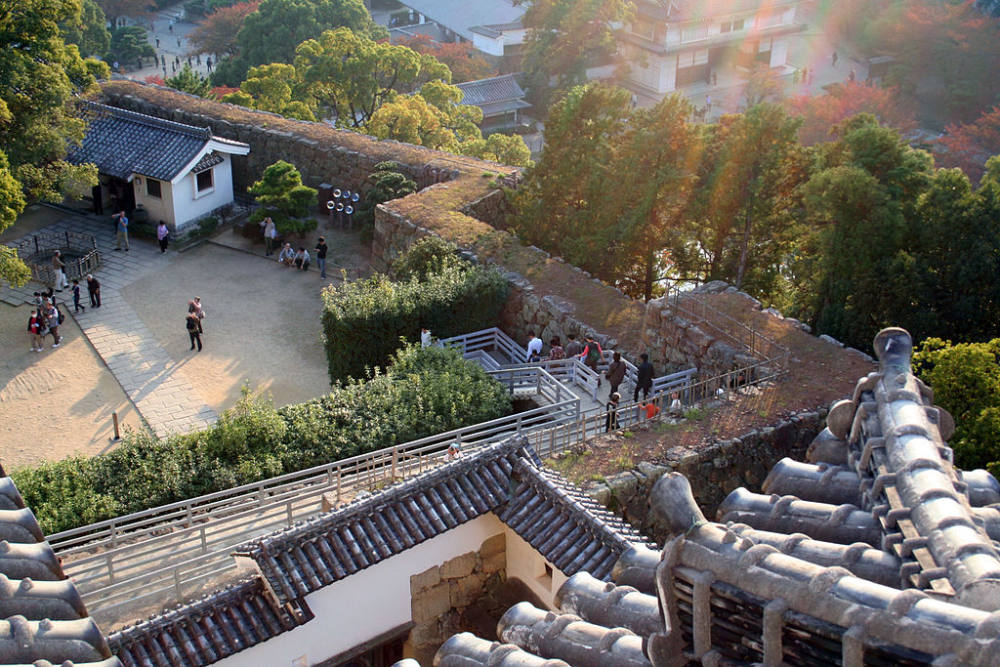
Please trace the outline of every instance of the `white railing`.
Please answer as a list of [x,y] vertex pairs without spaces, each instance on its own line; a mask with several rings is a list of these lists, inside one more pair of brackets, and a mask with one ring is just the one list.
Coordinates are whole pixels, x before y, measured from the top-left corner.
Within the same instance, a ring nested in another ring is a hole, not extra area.
[[[515,396],[532,395],[546,406],[304,470],[53,534],[48,538],[96,619],[110,623],[119,610],[167,595],[179,602],[198,591],[198,585],[234,567],[230,554],[238,544],[318,514],[324,494],[335,504],[351,500],[360,490],[373,491],[444,463],[453,444],[465,453],[515,434],[525,435],[541,457],[561,450],[604,431],[607,418],[604,406],[583,410],[580,399],[571,388],[580,387],[596,400],[598,375],[577,358],[528,364],[503,364],[489,351],[497,351],[509,358],[523,358],[524,350],[497,328],[443,341],[445,346],[461,348],[465,357],[477,361]],[[644,417],[636,406],[624,403],[618,411],[618,428],[626,428]],[[656,379],[663,387],[693,379],[694,369]]]

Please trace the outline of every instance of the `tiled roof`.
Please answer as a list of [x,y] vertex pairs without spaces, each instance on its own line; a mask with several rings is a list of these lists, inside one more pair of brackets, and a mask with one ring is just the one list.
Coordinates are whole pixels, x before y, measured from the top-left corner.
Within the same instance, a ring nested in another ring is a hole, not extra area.
[[579,573],[569,579],[555,596],[558,612],[550,613],[522,602],[509,610],[497,627],[502,644],[488,644],[469,635],[456,635],[439,649],[435,665],[493,665],[499,655],[517,655],[520,664],[546,664],[544,660],[562,660],[577,667],[629,664],[927,664],[1000,665],[1000,570],[997,545],[987,532],[998,530],[998,483],[987,471],[956,472],[945,439],[955,429],[950,416],[932,403],[932,394],[910,371],[911,338],[904,330],[886,329],[875,340],[879,371],[859,380],[853,398],[833,405],[825,429],[810,448],[811,463],[778,462],[764,484],[772,496],[736,489],[719,508],[720,522],[708,522],[697,506],[686,478],[673,472],[663,476],[652,489],[650,506],[673,535],[661,552],[635,544],[621,554],[611,573],[617,585]]
[[125,180],[134,173],[166,181],[171,180],[202,151],[210,140],[242,146],[239,142],[229,142],[213,137],[209,128],[198,128],[126,110],[90,102],[82,102],[81,108],[88,125],[85,136],[80,146],[70,151],[68,159],[76,163],[94,163],[100,172]]
[[65,577],[57,558],[48,544],[32,512],[28,509],[13,482],[0,467],[0,665],[35,665],[39,667],[50,663],[67,667],[120,667],[120,663],[112,654],[98,627],[90,617],[73,583]]
[[206,154],[199,160],[191,170],[192,173],[199,173],[224,162],[224,158],[220,154],[213,151]]
[[516,4],[511,0],[477,0],[473,2],[466,0],[403,0],[403,5],[417,11],[432,20],[457,33],[467,40],[472,40],[471,26],[507,24],[519,20],[525,11],[525,4]]
[[253,559],[271,587],[282,601],[298,598],[373,565],[488,512],[493,512],[556,566],[570,576],[587,563],[597,572],[609,572],[617,557],[635,541],[645,542],[636,532],[606,512],[597,512],[596,505],[555,475],[540,470],[536,458],[524,439],[513,439],[486,448],[348,506],[252,542],[235,556]]
[[154,618],[117,631],[108,637],[108,644],[126,667],[200,667],[217,661],[268,640],[300,625],[312,617],[307,608],[301,606],[279,605],[260,578],[254,577],[192,603],[184,605]]
[[525,94],[523,90],[516,81],[515,75],[511,74],[504,75],[457,84],[458,88],[463,91],[464,96],[462,102],[464,104],[481,104],[523,98]]

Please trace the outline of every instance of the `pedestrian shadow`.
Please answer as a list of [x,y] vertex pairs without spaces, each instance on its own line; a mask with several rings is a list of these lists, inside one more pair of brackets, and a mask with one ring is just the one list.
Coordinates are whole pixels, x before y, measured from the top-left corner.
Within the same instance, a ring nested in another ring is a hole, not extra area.
[[[170,359],[167,364],[150,379],[142,383],[142,385],[135,393],[132,397],[133,402],[137,404],[142,400],[149,397],[156,391],[167,381],[173,378],[173,373],[184,367],[193,357],[186,357],[181,360],[176,360]],[[142,416],[148,421],[148,417]],[[139,410],[140,415],[143,413]]]

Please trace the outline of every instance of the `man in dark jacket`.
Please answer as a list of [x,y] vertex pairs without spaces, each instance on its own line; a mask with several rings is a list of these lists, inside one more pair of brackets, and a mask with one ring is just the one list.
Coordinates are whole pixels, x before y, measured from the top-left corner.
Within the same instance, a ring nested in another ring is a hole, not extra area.
[[648,395],[652,388],[654,372],[653,366],[649,361],[649,356],[645,353],[640,354],[641,362],[637,369],[637,380],[634,392],[633,402],[637,402],[640,390],[643,392],[643,401],[648,400]]
[[91,306],[98,309],[101,305],[100,282],[91,274],[86,275],[87,281],[87,287],[90,298]]
[[617,393],[620,385],[624,380],[626,372],[626,366],[621,357],[621,353],[616,351],[613,355],[613,360],[605,374],[610,386],[609,393]]

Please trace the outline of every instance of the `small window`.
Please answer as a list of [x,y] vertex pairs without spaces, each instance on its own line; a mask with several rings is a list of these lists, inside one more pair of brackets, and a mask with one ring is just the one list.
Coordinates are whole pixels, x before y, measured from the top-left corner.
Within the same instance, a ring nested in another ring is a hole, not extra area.
[[743,30],[744,26],[744,19],[740,19],[732,22],[732,31],[739,31]]
[[727,33],[731,31],[733,24],[730,22],[722,22],[720,28],[720,33]]
[[158,198],[162,198],[161,185],[161,181],[147,177],[146,180],[146,194],[151,197]]
[[214,187],[213,174],[213,169],[209,169],[196,174],[196,191],[200,193],[210,190]]

